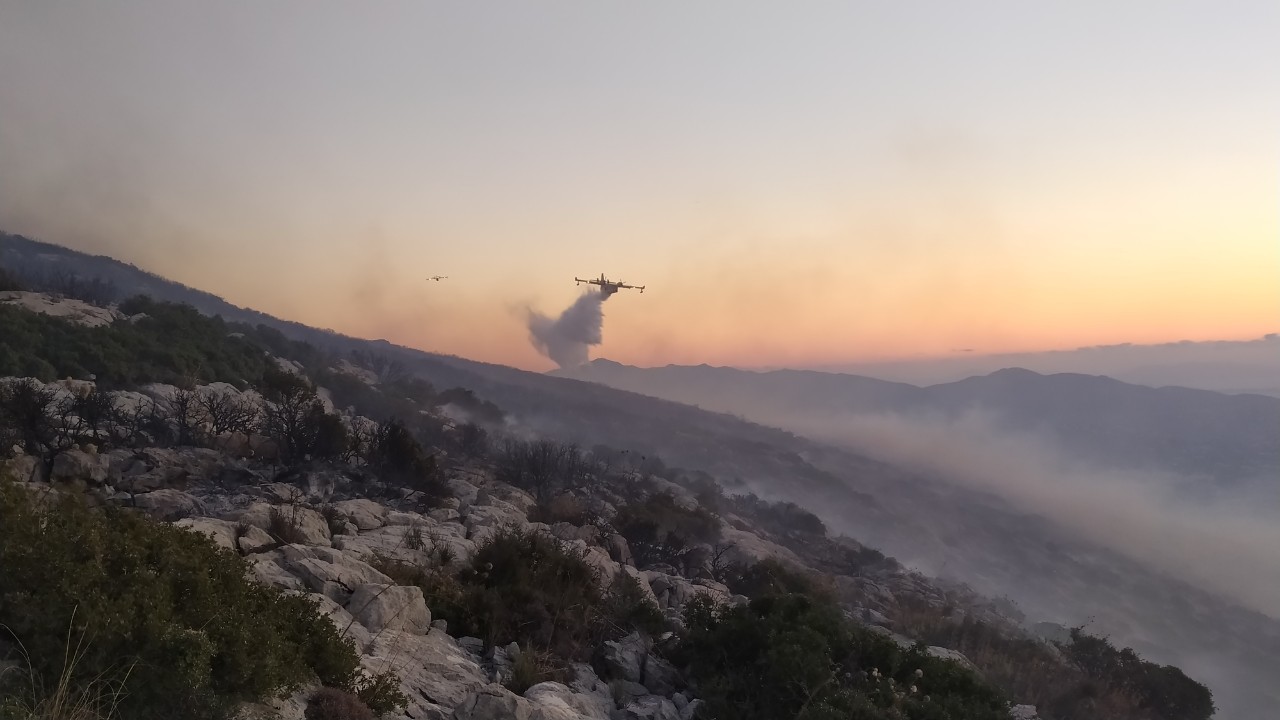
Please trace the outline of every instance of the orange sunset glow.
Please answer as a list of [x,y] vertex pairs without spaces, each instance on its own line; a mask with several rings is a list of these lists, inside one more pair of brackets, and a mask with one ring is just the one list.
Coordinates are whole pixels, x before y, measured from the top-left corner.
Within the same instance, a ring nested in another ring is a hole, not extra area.
[[1253,338],[1280,329],[1280,207],[1277,190],[1280,102],[1271,73],[1280,63],[1274,43],[1243,41],[1277,26],[1275,5],[1245,2],[1235,14],[1193,3],[1075,4],[1052,9],[986,1],[989,14],[936,2],[924,16],[906,7],[833,5],[804,15],[766,4],[710,4],[682,9],[678,22],[651,7],[509,8],[500,15],[470,6],[401,8],[399,17],[295,2],[248,8],[138,2],[117,13],[91,6],[74,13],[34,4],[0,14],[0,223],[5,229],[115,257],[263,311],[341,332],[531,369],[554,367],[529,344],[526,313],[557,313],[580,293],[572,278],[606,273],[650,288],[606,301],[603,341],[591,354],[634,364],[811,365],[866,360],[1054,349],[1101,343]]

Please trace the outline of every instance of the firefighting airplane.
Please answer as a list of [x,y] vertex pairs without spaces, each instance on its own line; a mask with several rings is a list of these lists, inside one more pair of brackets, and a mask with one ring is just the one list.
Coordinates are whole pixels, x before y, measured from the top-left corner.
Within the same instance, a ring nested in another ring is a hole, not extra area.
[[576,284],[580,284],[585,283],[600,286],[603,297],[607,297],[615,293],[620,289],[638,289],[642,294],[646,286],[637,286],[625,284],[622,280],[616,282],[608,280],[603,274],[597,279],[583,279],[575,277]]
[[437,282],[444,279],[447,279],[447,276],[441,276],[435,275],[437,276],[431,276],[426,279],[430,280],[437,281]]

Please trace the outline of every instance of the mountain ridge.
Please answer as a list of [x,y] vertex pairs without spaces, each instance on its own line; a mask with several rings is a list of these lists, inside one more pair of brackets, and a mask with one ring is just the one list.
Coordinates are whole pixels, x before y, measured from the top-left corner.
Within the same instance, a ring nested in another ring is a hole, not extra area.
[[[109,258],[92,258],[64,249],[58,262],[89,278],[97,268],[108,268],[124,293],[149,290],[163,299],[182,302],[193,296],[206,308],[222,308],[236,320],[265,323],[291,336],[341,351],[381,352],[439,387],[466,387],[510,412],[513,425],[589,446],[599,443],[652,455],[691,471],[703,471],[721,480],[731,492],[752,491],[767,499],[788,500],[816,510],[829,525],[911,563],[963,580],[990,597],[1005,595],[1039,618],[1072,625],[1094,617],[1096,626],[1162,662],[1185,666],[1212,681],[1227,717],[1251,717],[1240,708],[1267,707],[1280,699],[1268,696],[1260,671],[1280,657],[1280,622],[1225,598],[1155,572],[1100,545],[1070,536],[1044,518],[1020,510],[990,494],[960,487],[932,473],[903,467],[773,426],[690,405],[591,383],[395,346],[384,340],[360,340],[238,308],[216,296],[181,286]],[[34,262],[31,254],[47,244],[0,235],[0,263],[11,267],[12,258]],[[1212,624],[1200,620],[1206,613],[1216,618]]]

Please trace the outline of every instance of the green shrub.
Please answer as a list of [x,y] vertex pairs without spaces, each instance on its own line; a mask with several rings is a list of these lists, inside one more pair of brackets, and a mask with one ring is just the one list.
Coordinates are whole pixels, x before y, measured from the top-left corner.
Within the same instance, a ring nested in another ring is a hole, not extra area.
[[638,566],[642,567],[657,563],[668,563],[678,567],[683,564],[684,557],[695,544],[716,542],[720,535],[719,519],[701,507],[686,508],[677,503],[674,497],[667,493],[657,493],[640,502],[621,506],[613,520],[614,528],[627,540]]
[[45,381],[68,376],[82,378],[95,375],[99,383],[109,387],[125,387],[147,382],[175,383],[187,378],[202,382],[223,381],[238,384],[257,382],[269,365],[261,348],[246,339],[229,337],[230,328],[220,318],[204,316],[190,306],[159,302],[137,297],[120,305],[125,313],[146,315],[135,322],[116,322],[102,327],[90,327],[12,306],[0,306],[0,376],[32,376]]
[[446,567],[427,568],[377,555],[371,564],[400,584],[420,586],[434,617],[447,620],[452,634],[478,636],[491,645],[517,642],[530,653],[538,653],[545,665],[548,657],[563,661],[585,661],[600,642],[621,637],[637,629],[653,634],[663,630],[664,621],[656,606],[646,598],[634,580],[624,577],[603,588],[594,569],[557,539],[547,534],[504,528],[485,541],[465,567],[454,569]]
[[1211,692],[1203,685],[1189,678],[1178,667],[1162,666],[1143,660],[1131,648],[1118,649],[1107,639],[1088,635],[1079,627],[1070,630],[1071,641],[1060,645],[1068,660],[1099,688],[1102,695],[1119,695],[1131,700],[1132,712],[1144,711],[1159,720],[1208,720],[1216,711]]
[[736,720],[831,719],[850,717],[887,720],[899,718],[986,720],[1006,720],[1009,707],[999,693],[971,672],[954,663],[931,658],[919,650],[904,651],[891,641],[846,622],[835,604],[795,593],[760,597],[741,607],[718,607],[699,597],[686,605],[687,630],[674,654],[687,668],[706,704],[704,717]]
[[511,677],[504,687],[518,695],[522,695],[531,687],[542,682],[566,680],[568,674],[559,659],[544,653],[540,653],[530,648],[523,648],[513,660]]
[[145,720],[178,717],[215,720],[228,717],[235,704],[289,690],[316,676],[324,685],[360,690],[357,653],[309,598],[288,594],[250,581],[245,563],[232,552],[218,548],[206,537],[117,509],[90,510],[78,498],[64,497],[43,506],[16,486],[0,482],[0,620],[5,638],[20,641],[27,652],[38,687],[53,687],[61,672],[68,629],[86,641],[76,682],[119,682],[124,691],[118,709],[120,716]]
[[305,535],[300,528],[293,512],[283,510],[273,506],[269,511],[268,530],[269,534],[280,543],[287,544],[304,543]]
[[304,715],[305,720],[373,720],[374,714],[370,708],[355,695],[338,689],[325,687],[317,691],[309,700]]

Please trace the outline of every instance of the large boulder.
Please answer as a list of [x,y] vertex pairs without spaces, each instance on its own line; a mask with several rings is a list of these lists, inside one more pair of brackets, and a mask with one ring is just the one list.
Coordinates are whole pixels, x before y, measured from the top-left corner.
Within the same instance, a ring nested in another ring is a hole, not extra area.
[[388,510],[374,501],[362,498],[337,502],[332,505],[341,515],[354,524],[361,531],[369,531],[383,527]]
[[567,522],[560,522],[550,525],[551,534],[565,542],[581,541],[590,545],[594,545],[598,543],[600,535],[600,529],[593,525],[577,526]]
[[1036,706],[1023,704],[1014,706],[1010,710],[1010,716],[1011,720],[1040,720]]
[[958,651],[951,649],[938,646],[929,646],[926,651],[928,655],[940,659],[953,661],[965,667],[970,670],[977,671],[976,667],[965,655]]
[[411,718],[431,717],[431,713],[440,713],[445,708],[453,708],[462,704],[472,692],[488,684],[487,675],[477,662],[461,649],[456,641],[444,632],[433,628],[427,635],[417,635],[393,630],[380,633],[373,638],[362,661],[365,668],[375,673],[390,669],[395,671],[401,682],[401,689],[410,701],[404,714]]
[[237,539],[237,548],[241,553],[246,555],[258,552],[274,547],[277,543],[266,531],[258,527],[247,524],[237,528],[240,533]]
[[654,695],[649,695],[634,699],[618,712],[613,714],[614,720],[683,720],[680,713],[672,702],[666,698]]
[[0,295],[0,304],[15,305],[32,312],[61,318],[73,323],[89,327],[99,327],[104,326],[124,317],[118,310],[96,306],[78,299],[57,297],[42,293],[22,291],[2,291]]
[[308,589],[300,578],[286,570],[283,565],[283,555],[281,551],[277,550],[271,552],[247,557],[253,577],[257,582],[286,590],[304,592]]
[[333,539],[333,546],[364,558],[369,558],[377,554],[418,565],[430,566],[439,562],[442,556],[441,550],[445,549],[454,564],[469,562],[475,551],[475,542],[466,538],[466,529],[458,523],[437,523],[419,516],[416,525],[391,525],[354,536],[338,536]]
[[463,505],[468,505],[473,503],[477,499],[479,490],[475,485],[462,478],[456,477],[452,477],[446,481],[452,495]]
[[362,624],[356,620],[348,610],[330,598],[318,593],[310,593],[309,597],[316,603],[317,609],[331,620],[341,637],[352,640],[358,651],[363,654],[372,642],[374,634]]
[[0,478],[6,475],[19,482],[41,482],[44,478],[44,465],[38,457],[24,454],[19,454],[14,457],[0,461]]
[[174,523],[175,526],[194,531],[207,536],[221,547],[232,550],[237,550],[237,524],[228,521],[211,518],[188,518],[181,519]]
[[491,684],[471,692],[456,708],[452,716],[454,720],[530,720],[532,710],[529,701],[515,695],[500,685]]
[[709,597],[714,603],[723,604],[729,601],[730,595],[728,588],[714,581],[691,581],[678,575],[668,574],[656,571],[646,571],[642,574],[649,580],[649,585],[661,609],[680,609],[693,598],[700,595]]
[[679,682],[679,674],[669,662],[651,653],[651,642],[639,634],[634,632],[618,641],[609,641],[605,643],[601,655],[602,664],[610,677],[637,683],[644,686],[652,693],[662,695],[669,695],[675,691]]
[[147,448],[131,453],[113,451],[110,455],[110,480],[117,487],[135,493],[175,486],[180,487],[191,481],[212,480],[219,479],[232,461],[220,452],[212,449],[183,447],[179,448]]
[[615,561],[621,564],[634,566],[634,559],[627,540],[621,535],[617,533],[613,533],[606,538],[605,546],[611,558]]
[[721,543],[730,546],[724,557],[726,561],[750,565],[762,560],[771,558],[799,566],[805,565],[796,554],[789,549],[748,532],[727,525],[722,527]]
[[[331,535],[327,521],[319,512],[299,505],[272,505],[258,501],[234,515],[233,519],[258,527],[274,534],[280,535],[278,524],[283,523],[293,530],[286,532],[293,537],[280,537],[281,540],[298,542],[309,545],[329,546]],[[274,522],[271,515],[274,510],[280,519]]]
[[355,588],[365,584],[394,585],[393,580],[361,560],[330,548],[288,545],[281,548],[284,567],[302,580],[305,585],[313,591],[323,594],[345,606]]
[[601,708],[594,696],[579,695],[568,687],[558,682],[542,682],[531,687],[523,694],[532,706],[531,720],[594,720],[598,718],[608,718],[610,709],[607,705]]
[[50,479],[56,482],[82,482],[92,485],[101,485],[108,479],[109,460],[104,456],[78,449],[69,449],[58,454],[54,459]]
[[422,590],[416,587],[389,585],[366,584],[355,587],[345,607],[369,632],[378,633],[385,629],[401,630],[412,633],[425,634],[431,630],[431,614],[426,605]]
[[620,571],[619,578],[620,580],[622,575],[628,577],[640,591],[644,598],[660,608],[661,608],[658,598],[654,592],[647,576],[641,571],[631,565],[619,564]]
[[500,503],[512,506],[526,516],[538,503],[533,496],[526,492],[508,484],[496,481],[491,481],[478,489],[477,494],[471,504],[478,505],[495,505]]
[[490,504],[467,506],[463,512],[463,523],[468,531],[468,538],[474,539],[485,534],[481,530],[486,529],[495,530],[508,526],[524,527],[527,523],[526,514],[514,506],[499,500],[492,500]]
[[173,489],[161,489],[134,496],[134,505],[143,510],[153,518],[169,521],[206,514],[205,508],[202,502],[189,494]]

